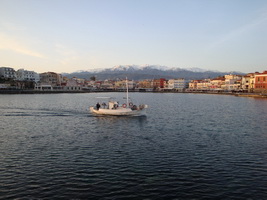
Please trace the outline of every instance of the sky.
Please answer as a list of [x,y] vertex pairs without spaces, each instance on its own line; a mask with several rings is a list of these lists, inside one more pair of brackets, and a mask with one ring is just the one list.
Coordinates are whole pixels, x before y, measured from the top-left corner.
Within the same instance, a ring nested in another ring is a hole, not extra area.
[[0,0],[0,66],[12,67],[16,70],[22,68],[40,73],[50,71],[59,73],[86,70],[110,68],[119,65],[157,65],[181,68],[199,68],[224,72],[229,71],[237,71],[246,73],[267,70],[267,0],[262,0]]

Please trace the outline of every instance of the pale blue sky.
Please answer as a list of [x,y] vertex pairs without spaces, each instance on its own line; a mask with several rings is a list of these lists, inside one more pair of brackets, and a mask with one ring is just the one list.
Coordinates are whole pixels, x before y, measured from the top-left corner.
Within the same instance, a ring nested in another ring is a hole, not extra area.
[[8,66],[16,69],[23,68],[39,72],[54,71],[59,73],[102,68],[108,68],[118,65],[128,65],[132,64],[139,65],[161,65],[170,67],[191,68],[197,67],[210,70],[252,72],[267,70],[267,0],[0,0],[0,66]]

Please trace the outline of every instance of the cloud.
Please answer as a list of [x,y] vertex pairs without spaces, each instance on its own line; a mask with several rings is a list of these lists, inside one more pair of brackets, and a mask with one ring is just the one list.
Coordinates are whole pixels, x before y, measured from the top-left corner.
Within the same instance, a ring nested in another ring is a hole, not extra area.
[[28,45],[23,42],[21,42],[21,40],[15,37],[13,37],[3,33],[0,33],[0,49],[9,50],[22,54],[34,57],[42,58],[46,58],[45,57],[44,55],[40,53],[35,51],[28,47]]
[[262,12],[260,17],[251,21],[248,23],[235,29],[231,31],[227,34],[224,35],[216,41],[211,44],[210,47],[211,49],[223,44],[233,39],[237,38],[243,34],[244,34],[255,29],[257,27],[258,27],[267,22],[267,16],[266,12]]

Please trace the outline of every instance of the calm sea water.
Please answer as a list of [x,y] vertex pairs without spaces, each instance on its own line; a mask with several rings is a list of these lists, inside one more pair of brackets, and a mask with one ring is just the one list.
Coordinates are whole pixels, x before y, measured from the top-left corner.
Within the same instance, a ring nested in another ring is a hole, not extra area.
[[32,95],[0,95],[0,199],[177,199],[267,199],[267,99],[245,98],[230,96],[190,94],[170,94],[134,93],[130,95],[138,103],[147,103],[150,107],[146,117],[94,117],[88,111],[89,105],[95,105],[97,96],[115,96],[119,98],[123,97],[123,93],[102,93],[100,94],[54,94]]

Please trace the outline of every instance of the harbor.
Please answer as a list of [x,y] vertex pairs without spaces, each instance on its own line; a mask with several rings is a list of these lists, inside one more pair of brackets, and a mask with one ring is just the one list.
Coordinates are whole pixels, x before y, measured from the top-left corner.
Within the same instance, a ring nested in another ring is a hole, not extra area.
[[[85,199],[89,198],[100,199],[178,199],[217,199],[263,199],[267,196],[266,189],[266,156],[267,152],[266,129],[267,100],[258,98],[237,98],[233,95],[210,95],[175,93],[164,94],[147,92],[143,93],[136,92],[128,94],[135,100],[137,105],[144,102],[149,104],[146,117],[103,116],[95,116],[89,112],[89,106],[96,104],[96,97],[110,97],[111,93],[42,94],[28,95],[19,94],[9,95],[1,95],[0,116],[0,139],[1,185],[0,190],[2,199],[21,199],[25,198],[42,199]],[[126,95],[120,91],[111,95],[120,100]]]

